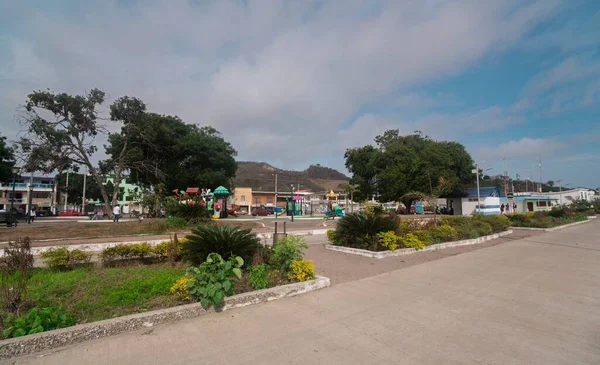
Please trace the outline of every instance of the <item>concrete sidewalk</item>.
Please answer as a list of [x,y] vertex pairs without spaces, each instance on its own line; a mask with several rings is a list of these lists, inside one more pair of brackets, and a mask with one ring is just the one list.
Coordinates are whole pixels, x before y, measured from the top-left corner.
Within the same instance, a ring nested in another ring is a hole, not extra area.
[[228,312],[212,314],[190,320],[89,342],[49,353],[8,360],[4,364],[333,364],[600,364],[599,331],[600,315],[600,223],[593,222],[557,232],[545,233],[360,280],[344,283],[319,292]]

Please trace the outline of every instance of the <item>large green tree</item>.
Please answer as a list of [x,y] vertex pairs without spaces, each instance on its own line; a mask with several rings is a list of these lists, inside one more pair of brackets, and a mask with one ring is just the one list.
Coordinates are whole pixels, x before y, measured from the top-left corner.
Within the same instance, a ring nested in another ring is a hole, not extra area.
[[12,169],[15,164],[14,153],[12,148],[7,145],[5,136],[0,135],[0,182],[6,182],[10,180],[12,176]]
[[[118,98],[110,107],[110,120],[122,125],[122,143],[118,154],[99,164],[93,163],[92,156],[97,151],[96,136],[107,133],[105,126],[101,124],[98,109],[104,103],[105,93],[97,89],[92,89],[88,94],[74,96],[63,93],[57,94],[50,91],[37,91],[28,95],[20,121],[26,130],[26,134],[18,143],[19,151],[26,159],[26,168],[30,171],[41,171],[46,173],[61,172],[81,166],[85,166],[98,186],[106,207],[110,211],[111,206],[115,205],[122,176],[130,167],[125,158],[130,148],[129,142],[141,129],[137,127],[144,119],[146,107],[139,99],[127,97]],[[113,190],[109,191],[101,182],[103,174],[111,173],[115,175]]]
[[461,144],[455,142],[435,141],[419,132],[404,136],[400,135],[398,130],[390,130],[375,138],[376,146],[368,145],[360,148],[348,149],[345,154],[347,168],[353,175],[351,182],[359,186],[359,192],[355,195],[360,198],[366,198],[375,195],[382,201],[402,201],[408,208],[418,196],[438,196],[449,192],[458,186],[470,184],[475,177],[472,173],[473,163],[472,158]]
[[[236,151],[222,136],[217,130],[211,127],[198,127],[194,125],[185,123],[177,117],[148,113],[139,127],[140,131],[129,141],[130,148],[125,156],[130,172],[131,181],[147,187],[156,185],[160,183],[165,184],[169,191],[191,187],[215,188],[220,185],[230,187],[230,181],[235,175],[237,165],[235,161]],[[119,134],[114,133],[109,136],[109,144],[106,150],[107,154],[113,158],[118,157],[123,145],[123,133]]]

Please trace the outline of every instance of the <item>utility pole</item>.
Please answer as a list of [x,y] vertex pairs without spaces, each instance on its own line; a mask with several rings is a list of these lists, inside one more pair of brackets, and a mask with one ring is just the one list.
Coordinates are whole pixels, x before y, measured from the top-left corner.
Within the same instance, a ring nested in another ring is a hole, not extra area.
[[277,208],[278,188],[278,176],[276,172],[275,174],[275,192],[274,196],[275,200],[274,203],[275,218],[279,217],[278,216]]
[[[479,174],[479,170],[478,165],[479,164],[475,163],[476,170],[475,168],[472,172],[476,174],[477,186],[477,214],[480,215],[481,206],[480,199],[480,191]],[[410,207],[406,208],[410,210]]]
[[539,159],[538,161],[539,163],[540,177],[539,193],[543,192],[542,191],[542,170],[541,155],[539,155]]
[[504,188],[505,196],[508,192],[508,171],[506,155],[505,154],[503,158],[504,162]]

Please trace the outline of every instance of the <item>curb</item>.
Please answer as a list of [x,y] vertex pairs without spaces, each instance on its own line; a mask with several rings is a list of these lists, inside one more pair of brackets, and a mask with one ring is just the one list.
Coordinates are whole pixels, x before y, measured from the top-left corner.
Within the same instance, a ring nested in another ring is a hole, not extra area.
[[[162,239],[148,240],[123,241],[99,243],[83,244],[61,245],[47,246],[31,247],[31,252],[36,256],[43,252],[60,247],[66,246],[70,249],[79,249],[94,252],[99,252],[108,247],[112,247],[121,244],[133,244],[147,242],[150,246],[154,246],[161,242],[168,241],[168,236]],[[287,233],[291,235],[305,236],[326,234],[327,229],[317,229],[319,230],[299,231],[291,231]],[[256,237],[262,240],[273,239],[273,233],[257,233]],[[0,257],[4,255],[4,249],[0,249]]]
[[420,252],[434,251],[447,248],[455,247],[478,244],[482,243],[508,235],[512,234],[513,230],[509,230],[473,239],[449,242],[431,245],[419,250],[412,248],[406,248],[393,251],[383,251],[377,252],[341,246],[329,245],[325,245],[325,249],[335,251],[367,257],[377,259],[382,259],[390,257],[401,256],[413,254]]
[[[27,336],[0,341],[0,359],[6,359],[52,349],[131,331],[177,321],[182,319],[191,318],[215,312],[214,307],[206,310],[198,302],[149,312],[136,314],[49,331]],[[314,280],[254,291],[225,298],[225,305],[221,311],[233,309],[293,296],[328,287],[330,286],[330,278],[318,276]]]
[[578,225],[591,222],[592,220],[596,218],[595,215],[592,219],[592,217],[588,217],[588,219],[583,221],[575,222],[550,228],[543,228],[521,227],[511,227],[511,229],[521,230],[538,231],[547,232],[551,232],[564,229],[567,228]]

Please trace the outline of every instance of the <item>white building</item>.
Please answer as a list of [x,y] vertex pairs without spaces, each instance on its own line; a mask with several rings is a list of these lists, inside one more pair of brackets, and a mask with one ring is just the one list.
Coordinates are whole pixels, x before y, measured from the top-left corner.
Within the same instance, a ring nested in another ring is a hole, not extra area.
[[29,176],[17,176],[15,180],[14,189],[14,198],[13,195],[13,186],[12,181],[7,183],[0,183],[0,210],[9,210],[12,204],[16,210],[23,211],[30,211],[29,202],[29,197],[31,193],[31,204],[33,208],[40,209],[46,208],[47,209],[53,208],[56,202],[56,193],[54,181],[53,177]]
[[[453,215],[473,215],[478,214],[478,192],[476,188],[473,189],[459,190],[454,191],[447,199],[447,207]],[[479,190],[479,198],[481,205],[480,210],[480,214],[484,215],[501,214],[500,207],[500,203],[501,193],[499,187],[481,187]]]
[[599,197],[594,190],[585,188],[574,188],[576,189],[564,190],[561,192],[556,192],[540,193],[537,195],[546,196],[553,196],[557,198],[559,204],[568,204],[574,200],[587,200],[591,201],[599,198]]

